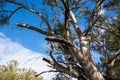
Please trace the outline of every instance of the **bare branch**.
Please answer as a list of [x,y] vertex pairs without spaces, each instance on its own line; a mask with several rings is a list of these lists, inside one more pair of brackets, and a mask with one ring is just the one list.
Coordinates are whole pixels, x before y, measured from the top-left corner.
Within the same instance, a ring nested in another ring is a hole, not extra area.
[[109,59],[109,64],[113,64],[113,61],[114,63],[116,59],[119,55],[120,57],[120,48],[118,51],[114,53],[113,57]]
[[70,40],[70,33],[68,29],[69,19],[69,5],[67,0],[62,0],[62,2],[64,5],[65,9],[65,13],[64,17],[65,17],[64,21],[64,25],[66,32],[66,36],[67,40],[71,41]]
[[53,36],[48,36],[46,39],[46,40],[56,42],[64,44],[68,46],[73,46],[72,43],[71,43],[66,40],[62,38],[58,38]]
[[11,19],[11,16],[15,15],[13,14],[15,13],[19,10],[23,8],[21,7],[16,8],[14,11],[3,10],[1,11],[0,12],[11,12],[11,13],[8,17],[3,20],[3,21],[7,21],[10,17]]
[[5,0],[8,2],[18,5],[27,10],[39,16],[46,24],[51,33],[52,33],[52,29],[49,23],[45,17],[40,13],[37,11],[29,8],[23,4],[14,0]]
[[[53,50],[52,49],[49,53],[50,56],[55,63],[58,64],[56,60],[55,59],[52,54]],[[50,45],[52,46],[52,44]],[[51,48],[52,48],[53,47],[51,47]]]
[[54,34],[52,34],[46,31],[44,31],[36,27],[28,25],[29,24],[22,24],[16,23],[17,26],[22,27],[33,30],[40,33],[44,35],[50,36]]
[[62,10],[63,12],[64,10],[65,9],[61,7],[56,1],[57,0],[54,0],[56,6]]
[[98,21],[99,17],[98,13],[100,9],[101,5],[105,0],[98,0],[98,1],[95,8],[94,9],[92,13],[90,23],[89,21],[88,29],[86,31],[85,36],[89,33],[96,22]]
[[70,17],[71,15],[73,25],[76,32],[79,38],[80,39],[83,35],[77,23],[77,21],[74,14],[73,13],[71,9],[69,9],[70,11]]
[[37,77],[45,73],[52,72],[60,72],[55,70],[54,70],[50,70],[48,71],[44,71],[34,76]]
[[12,12],[14,11],[8,10],[0,10],[0,12]]
[[44,61],[52,65],[57,71],[62,72],[76,78],[78,77],[78,73],[74,72],[73,72],[70,74],[69,70],[65,67],[59,64],[55,64],[54,62],[49,60],[45,58],[43,58],[43,62]]

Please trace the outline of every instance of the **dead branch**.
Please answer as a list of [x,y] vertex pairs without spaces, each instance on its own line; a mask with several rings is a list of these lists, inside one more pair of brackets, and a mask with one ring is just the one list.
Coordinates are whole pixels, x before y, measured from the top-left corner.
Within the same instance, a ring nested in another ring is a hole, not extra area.
[[54,34],[52,34],[46,31],[44,31],[36,27],[28,25],[29,24],[22,24],[16,23],[17,26],[29,29],[33,30],[44,35],[50,36]]

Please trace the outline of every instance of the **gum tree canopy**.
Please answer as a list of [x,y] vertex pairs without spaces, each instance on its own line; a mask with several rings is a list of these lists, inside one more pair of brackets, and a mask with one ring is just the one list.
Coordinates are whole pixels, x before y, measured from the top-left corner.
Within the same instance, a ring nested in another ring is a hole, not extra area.
[[[33,0],[0,0],[0,25],[3,26],[4,24],[8,24],[13,15],[18,13],[19,11],[24,10],[30,13],[32,13],[32,15],[36,15],[37,18],[33,20],[35,21],[36,19],[40,18],[40,23],[38,23],[39,25],[42,21],[42,25],[38,26],[34,26],[34,24],[30,24],[22,22],[18,22],[18,23],[14,22],[18,27],[25,28],[35,31],[46,36],[46,40],[48,41],[48,45],[50,46],[49,54],[51,58],[51,59],[44,58],[42,59],[51,65],[50,67],[54,68],[55,69],[47,72],[60,72],[66,74],[79,80],[115,80],[120,79],[118,73],[120,73],[119,63],[120,59],[119,54],[120,56],[120,26],[118,26],[120,22],[120,16],[119,12],[120,8],[120,4],[119,0],[42,0],[42,4],[37,2],[40,0],[31,1]],[[97,65],[94,58],[92,58],[92,54],[96,54],[94,55],[100,54],[101,56],[102,57],[98,57],[101,61],[97,67]],[[84,30],[83,28],[84,25]],[[37,76],[40,74],[36,75]]]

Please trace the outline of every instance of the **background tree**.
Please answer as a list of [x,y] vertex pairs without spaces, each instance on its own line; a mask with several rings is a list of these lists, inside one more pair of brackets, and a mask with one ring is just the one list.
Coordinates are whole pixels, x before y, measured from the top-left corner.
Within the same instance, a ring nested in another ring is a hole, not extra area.
[[18,62],[14,60],[12,60],[8,63],[6,64],[8,65],[0,65],[0,80],[43,80],[43,78],[41,77],[36,77],[34,76],[38,73],[34,71],[34,70],[22,68],[23,69],[19,68],[18,67]]
[[[120,2],[117,0],[113,1],[115,0],[111,0],[107,2],[106,2],[104,6],[103,7],[112,14],[114,14],[114,16],[112,15],[110,15],[106,13],[106,15],[102,15],[102,17],[99,22],[99,23],[94,24],[98,27],[93,29],[95,33],[94,34],[93,39],[95,43],[92,44],[92,48],[95,52],[96,51],[102,55],[100,61],[101,59],[102,64],[101,62],[100,68],[102,68],[102,73],[103,71],[106,75],[108,80],[119,80],[120,78],[118,74],[120,73],[119,67],[120,67],[119,61],[120,57],[119,59],[120,49],[119,51],[120,47],[119,45],[120,43],[120,32],[119,27],[120,29],[119,22],[119,14]],[[99,36],[101,38],[96,38]],[[116,54],[116,58],[115,56]],[[113,57],[114,55],[114,59]]]
[[[41,12],[37,7],[33,6],[34,2],[33,3],[29,3],[30,2],[25,0],[21,1],[15,0],[2,0],[1,3],[1,15],[0,19],[1,21],[1,25],[8,24],[11,17],[21,9],[27,10],[28,11],[38,16],[44,24],[40,27],[33,26],[35,25],[33,24],[21,24],[21,22],[15,24],[19,27],[24,28],[26,28],[35,31],[46,36],[46,40],[48,41],[48,45],[50,46],[49,54],[52,60],[46,59],[48,58],[44,58],[42,59],[51,65],[50,67],[54,68],[56,70],[47,71],[50,72],[61,72],[69,75],[80,80],[80,79],[87,80],[103,80],[107,79],[114,80],[114,78],[109,76],[113,74],[112,70],[115,72],[115,69],[119,70],[117,69],[119,68],[113,68],[114,65],[118,65],[117,60],[119,60],[120,50],[119,45],[118,47],[119,41],[119,28],[118,24],[119,24],[117,20],[119,19],[117,12],[119,11],[119,1],[117,0],[87,0],[43,0],[43,6],[49,10],[51,14]],[[100,53],[101,55],[101,66],[99,70],[92,57],[91,53],[93,50]],[[107,12],[103,15],[100,14],[101,9],[105,9],[110,10]],[[15,7],[14,8],[16,9],[8,10],[9,5],[14,5]],[[86,29],[84,31],[82,30],[80,24],[83,24]],[[114,21],[112,20],[116,17]],[[105,68],[103,69],[101,71],[101,68]],[[27,3],[28,3],[30,4],[28,6]],[[110,70],[110,72],[107,71]],[[110,13],[111,15],[108,14]],[[115,28],[112,27],[114,26]],[[117,42],[115,41],[118,40]],[[101,74],[104,73],[106,74]],[[36,75],[37,76],[40,74]]]

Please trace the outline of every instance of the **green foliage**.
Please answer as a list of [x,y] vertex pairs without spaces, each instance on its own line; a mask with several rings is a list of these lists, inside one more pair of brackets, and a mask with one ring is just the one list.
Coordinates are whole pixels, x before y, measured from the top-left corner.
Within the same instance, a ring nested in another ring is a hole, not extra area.
[[43,78],[41,77],[36,77],[33,75],[38,74],[33,70],[29,69],[29,70],[24,68],[22,69],[18,68],[18,62],[14,60],[12,60],[8,63],[6,64],[8,65],[0,65],[0,80],[43,80]]

